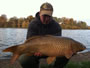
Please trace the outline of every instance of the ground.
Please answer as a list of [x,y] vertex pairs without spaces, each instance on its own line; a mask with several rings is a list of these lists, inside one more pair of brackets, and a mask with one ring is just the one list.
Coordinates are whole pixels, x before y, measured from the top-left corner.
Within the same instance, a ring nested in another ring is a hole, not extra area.
[[71,61],[78,61],[76,62],[85,61],[90,61],[90,52],[84,52],[86,53],[81,53],[73,56],[70,60]]

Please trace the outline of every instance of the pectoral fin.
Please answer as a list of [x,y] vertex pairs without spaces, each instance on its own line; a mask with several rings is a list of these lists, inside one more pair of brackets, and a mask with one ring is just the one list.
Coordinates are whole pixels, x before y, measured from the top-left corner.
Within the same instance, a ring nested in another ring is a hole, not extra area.
[[65,52],[65,56],[68,60],[69,59],[72,57],[73,53],[71,50],[69,50]]
[[47,63],[50,64],[57,58],[55,57],[48,57],[47,59]]

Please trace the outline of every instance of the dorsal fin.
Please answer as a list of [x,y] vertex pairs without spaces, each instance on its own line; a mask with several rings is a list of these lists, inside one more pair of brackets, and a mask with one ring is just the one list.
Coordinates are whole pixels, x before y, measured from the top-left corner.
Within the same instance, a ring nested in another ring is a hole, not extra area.
[[43,37],[52,37],[52,35],[40,35],[38,36],[33,36],[26,40],[25,43],[29,42],[31,40]]
[[31,40],[42,37],[40,36],[33,36],[31,37],[25,41],[25,43],[29,42]]

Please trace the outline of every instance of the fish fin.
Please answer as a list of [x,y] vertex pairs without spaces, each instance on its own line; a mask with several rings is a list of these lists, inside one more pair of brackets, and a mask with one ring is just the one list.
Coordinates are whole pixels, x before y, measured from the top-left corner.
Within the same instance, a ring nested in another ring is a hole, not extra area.
[[18,46],[14,46],[7,48],[2,51],[4,52],[14,52]]
[[10,63],[11,61],[11,65],[12,64],[17,60],[20,55],[16,54],[15,53],[12,57]]
[[33,36],[31,37],[24,42],[27,43],[34,39],[36,39],[44,36]]
[[65,56],[68,60],[69,59],[72,57],[73,53],[71,50],[67,50],[69,51],[66,51]]
[[47,63],[50,64],[57,58],[55,57],[48,57],[47,59]]

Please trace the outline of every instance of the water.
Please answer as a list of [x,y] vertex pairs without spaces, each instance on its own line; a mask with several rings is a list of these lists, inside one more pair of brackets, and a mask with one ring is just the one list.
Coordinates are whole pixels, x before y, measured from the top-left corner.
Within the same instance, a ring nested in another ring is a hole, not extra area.
[[88,48],[90,48],[90,30],[63,30],[62,33],[63,36],[70,37],[82,43]]
[[86,47],[87,48],[84,52],[90,51],[90,30],[63,30],[62,33],[63,36],[70,37],[84,44]]
[[26,40],[26,37],[27,29],[23,29],[11,28],[0,28],[0,59],[2,57],[6,57],[11,55],[11,53],[3,53],[2,50],[8,47],[22,43]]
[[[16,28],[0,28],[0,57],[5,57],[6,55],[6,57],[11,55],[11,53],[2,53],[2,50],[8,47],[22,43],[26,40],[27,29],[22,29],[18,28],[20,29]],[[70,37],[82,43],[87,47],[87,51],[90,51],[90,30],[63,30],[62,32],[62,36]]]

